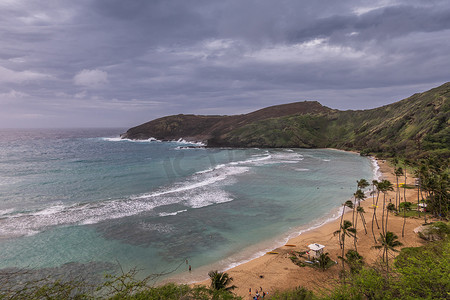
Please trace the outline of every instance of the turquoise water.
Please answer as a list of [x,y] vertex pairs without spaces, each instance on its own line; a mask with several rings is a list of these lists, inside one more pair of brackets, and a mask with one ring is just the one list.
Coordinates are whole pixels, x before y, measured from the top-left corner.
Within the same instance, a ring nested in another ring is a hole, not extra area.
[[[0,130],[0,268],[14,267],[31,268],[64,268],[69,263],[77,263],[114,270],[119,263],[125,270],[137,266],[145,274],[172,272],[170,276],[186,282],[205,279],[210,269],[225,269],[248,260],[284,243],[287,238],[336,216],[339,205],[351,197],[356,187],[356,180],[363,178],[370,180],[374,177],[374,165],[370,159],[351,153],[333,150],[281,149],[218,149],[196,148],[184,142],[128,141],[117,138],[124,129],[83,129],[47,130]],[[187,273],[186,258],[194,271]]]

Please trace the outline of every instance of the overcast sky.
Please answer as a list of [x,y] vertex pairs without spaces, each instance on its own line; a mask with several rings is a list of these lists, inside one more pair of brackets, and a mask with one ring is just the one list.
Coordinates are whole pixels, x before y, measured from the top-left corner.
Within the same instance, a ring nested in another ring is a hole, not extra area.
[[315,99],[328,107],[340,109],[366,109],[388,104],[450,81],[450,0],[349,1],[261,0],[49,0],[42,1],[0,0],[0,127],[130,127],[165,115],[183,113],[208,114],[241,114],[272,105]]

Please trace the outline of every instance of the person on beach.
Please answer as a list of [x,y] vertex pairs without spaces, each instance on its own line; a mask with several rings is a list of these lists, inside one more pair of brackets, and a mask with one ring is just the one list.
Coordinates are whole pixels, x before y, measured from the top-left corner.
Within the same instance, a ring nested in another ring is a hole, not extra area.
[[189,272],[191,272],[191,265],[189,265]]

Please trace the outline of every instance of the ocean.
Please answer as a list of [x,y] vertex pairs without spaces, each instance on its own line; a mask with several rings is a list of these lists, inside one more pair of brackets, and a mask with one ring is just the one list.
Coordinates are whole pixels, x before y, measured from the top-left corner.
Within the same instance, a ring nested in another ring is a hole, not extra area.
[[371,159],[347,152],[327,149],[209,149],[182,140],[173,142],[120,140],[119,136],[125,129],[0,129],[0,269],[15,267],[50,272],[76,272],[81,268],[83,272],[100,274],[138,268],[141,275],[162,274],[157,280],[171,278],[181,282],[191,282],[206,279],[209,270],[224,270],[261,255],[285,243],[288,238],[338,217],[340,204],[351,198],[356,189],[356,181],[362,178],[371,181],[376,175],[376,166]]

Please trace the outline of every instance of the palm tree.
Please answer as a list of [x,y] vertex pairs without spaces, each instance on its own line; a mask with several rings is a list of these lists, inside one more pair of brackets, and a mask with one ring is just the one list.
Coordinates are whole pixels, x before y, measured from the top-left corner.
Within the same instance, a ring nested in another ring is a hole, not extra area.
[[[355,228],[356,228],[355,215],[356,210],[357,212],[357,207],[359,207],[360,206],[360,201],[362,200],[366,198],[365,195],[363,196],[365,197],[359,197],[357,198],[357,193],[360,193],[358,196],[361,196],[361,193],[365,194],[361,191],[370,185],[366,179],[361,179],[357,181],[357,191],[354,195],[355,202],[354,202],[352,218],[352,222],[355,224]],[[356,200],[361,200],[359,201]],[[358,202],[358,206],[357,203]]]
[[[355,208],[356,204],[356,200],[358,200],[360,201],[365,199],[366,197],[364,193],[361,189],[358,189],[354,195],[355,201],[355,205],[353,209],[353,215],[356,209]],[[356,239],[357,239],[356,236],[357,218],[358,219],[356,216],[356,221],[354,217],[353,216],[354,224],[355,234],[354,238],[354,242],[355,250],[357,250]]]
[[376,201],[377,202],[373,203],[373,211],[372,222],[371,226],[373,238],[374,238],[374,242],[376,243],[376,240],[374,232],[374,223],[376,222],[377,227],[378,229],[380,228],[377,220],[376,213],[380,191],[380,190],[378,187],[380,183],[379,181],[375,180],[372,183],[374,188],[376,188],[376,192],[377,196]]
[[386,231],[386,229],[384,227],[384,212],[386,197],[387,192],[389,191],[393,191],[393,186],[391,182],[387,180],[382,180],[378,185],[378,190],[383,193],[383,201],[382,220],[382,232],[385,233]]
[[[417,187],[417,209],[418,217],[420,218],[420,199],[420,178],[419,171],[416,167],[416,169],[414,169],[414,175],[417,181],[416,183]],[[416,166],[417,168],[417,165]]]
[[[353,204],[351,200],[347,200],[343,205],[343,207],[340,223],[340,227],[342,227],[343,223],[343,218],[345,211],[345,207],[353,208]],[[342,249],[342,242],[341,235],[339,232],[339,240],[340,246]]]
[[396,249],[396,247],[404,245],[402,243],[398,241],[398,236],[392,232],[388,231],[384,234],[380,233],[380,238],[377,240],[382,244],[380,245],[374,246],[374,248],[379,249],[383,249],[383,261],[386,262],[387,272],[389,271],[389,267],[388,263],[389,259],[388,257],[389,251],[396,252],[400,251]]
[[360,189],[364,189],[370,185],[368,181],[365,179],[359,179],[361,180],[357,181],[357,187]]
[[386,215],[386,222],[385,229],[387,232],[388,228],[388,218],[389,212],[396,211],[395,205],[393,203],[389,203],[386,208],[387,212]]
[[[395,206],[397,210],[399,205],[398,201],[400,197],[400,192],[398,178],[403,175],[403,169],[400,167],[394,169],[394,173],[396,180],[396,187],[397,187],[396,191]],[[406,185],[406,182],[405,183]]]
[[364,227],[365,233],[366,234],[367,234],[366,223],[364,215],[365,211],[363,207],[359,206],[357,209],[357,211],[360,215],[360,217],[362,221]]
[[353,250],[348,250],[346,254],[345,253],[346,258],[346,262],[350,268],[350,272],[353,274],[359,272],[364,264],[364,259],[357,251]]
[[211,289],[216,291],[220,290],[224,290],[230,292],[237,287],[235,285],[229,286],[233,280],[234,279],[227,274],[229,273],[223,272],[219,272],[216,270],[214,271],[210,271],[208,274],[211,280]]
[[[406,182],[407,178],[406,165],[405,166],[404,179],[403,191],[404,189],[404,195],[403,199],[405,204],[403,211],[403,217],[404,217],[402,229],[402,237],[404,237],[405,228],[406,222]],[[408,163],[407,159],[406,161],[405,159],[405,164],[406,164]]]
[[325,271],[326,270],[328,265],[331,260],[330,256],[329,258],[329,253],[320,253],[320,254],[317,261],[318,261],[319,268],[323,271]]
[[378,183],[378,181],[376,180],[372,180],[372,188],[371,195],[373,196],[372,199],[372,205],[375,205],[375,193],[376,195],[375,189]]
[[335,235],[339,234],[341,236],[342,242],[342,257],[341,255],[342,262],[342,266],[344,272],[344,263],[345,243],[345,237],[347,236],[357,238],[355,237],[356,231],[353,227],[352,229],[352,224],[350,221],[346,220],[345,219],[342,225],[341,225],[339,230],[335,231],[334,234]]
[[450,178],[448,171],[449,159],[438,159],[436,156],[423,161],[421,169],[422,176],[420,177],[421,189],[424,192],[427,205],[427,212],[429,212],[436,217],[441,219],[449,216],[450,206],[449,196]]

